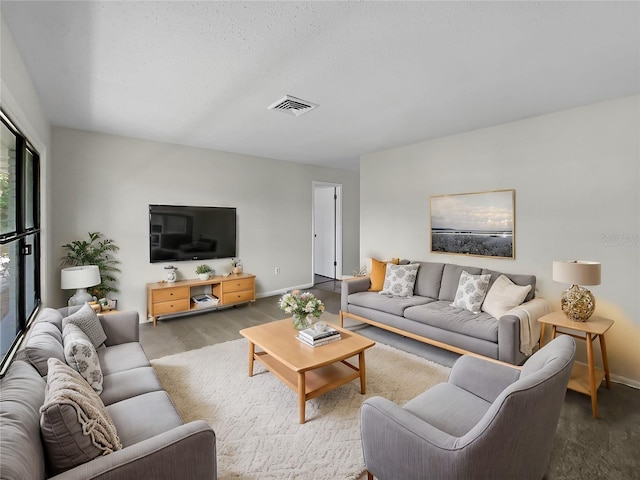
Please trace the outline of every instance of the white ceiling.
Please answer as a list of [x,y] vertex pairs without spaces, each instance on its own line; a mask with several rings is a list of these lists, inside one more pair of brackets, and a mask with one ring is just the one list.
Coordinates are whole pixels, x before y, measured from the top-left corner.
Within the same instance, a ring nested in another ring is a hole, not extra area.
[[[358,170],[359,155],[605,100],[640,93],[640,2],[156,2],[17,2],[2,0],[2,13],[14,37],[52,124],[61,126],[313,164]],[[300,117],[266,109],[269,105],[288,94],[319,104],[318,108]]]

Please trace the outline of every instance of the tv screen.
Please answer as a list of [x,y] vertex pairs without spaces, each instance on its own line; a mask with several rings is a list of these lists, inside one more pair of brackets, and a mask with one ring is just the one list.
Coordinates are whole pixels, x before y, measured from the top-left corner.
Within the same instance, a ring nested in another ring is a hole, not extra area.
[[182,206],[162,205],[149,205],[149,231],[150,263],[160,262],[198,260],[236,257],[236,208],[229,207]]

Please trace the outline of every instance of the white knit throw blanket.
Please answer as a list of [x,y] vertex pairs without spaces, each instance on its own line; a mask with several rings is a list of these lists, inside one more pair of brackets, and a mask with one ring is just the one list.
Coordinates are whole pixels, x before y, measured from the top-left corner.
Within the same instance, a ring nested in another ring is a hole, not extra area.
[[67,365],[56,359],[50,359],[44,405],[40,409],[41,413],[51,406],[56,405],[70,405],[76,410],[78,421],[82,428],[82,433],[90,437],[93,445],[102,451],[104,455],[123,448],[116,431],[115,427],[101,399],[87,382],[80,374]]
[[524,354],[528,356],[533,353],[533,349],[538,343],[540,339],[541,327],[538,319],[542,316],[548,314],[551,310],[548,302],[543,299],[535,298],[527,302],[506,312],[505,315],[514,315],[518,317],[520,321],[520,351]]

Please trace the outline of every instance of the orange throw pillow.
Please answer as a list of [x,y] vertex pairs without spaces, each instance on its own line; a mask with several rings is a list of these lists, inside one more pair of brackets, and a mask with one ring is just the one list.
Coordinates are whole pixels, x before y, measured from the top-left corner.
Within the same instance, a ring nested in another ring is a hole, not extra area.
[[383,288],[386,272],[386,267],[387,263],[391,263],[397,265],[399,264],[399,258],[394,258],[389,261],[381,261],[374,258],[371,259],[372,263],[371,268],[370,279],[371,285],[368,291],[381,291]]

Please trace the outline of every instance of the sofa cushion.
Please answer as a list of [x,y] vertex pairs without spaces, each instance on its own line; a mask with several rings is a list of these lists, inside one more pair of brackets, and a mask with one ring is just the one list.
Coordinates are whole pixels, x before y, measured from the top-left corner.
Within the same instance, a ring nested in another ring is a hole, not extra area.
[[403,316],[405,309],[413,306],[426,304],[435,300],[420,296],[406,297],[393,297],[381,295],[375,292],[357,292],[348,296],[348,302],[352,305],[369,308],[380,311],[400,316]]
[[402,265],[389,264],[387,266],[384,284],[382,291],[378,292],[382,295],[406,297],[412,297],[414,292],[414,288],[418,270],[421,265],[417,263],[412,264]]
[[141,367],[111,374],[104,377],[103,384],[103,390],[100,396],[104,404],[108,406],[114,403],[136,396],[155,391],[161,391],[162,387],[152,367]]
[[55,323],[51,322],[38,320],[31,328],[24,349],[24,354],[29,361],[43,377],[47,375],[48,371],[47,363],[49,358],[56,358],[61,361],[65,361],[62,337],[62,333],[58,328]]
[[43,307],[39,312],[37,317],[37,321],[42,322],[46,322],[54,324],[61,333],[62,327],[63,316],[60,311],[49,307]]
[[148,367],[150,364],[139,342],[131,342],[129,343],[120,344],[98,349],[97,351],[103,375],[106,376],[115,373],[141,367]]
[[78,373],[70,367],[57,359],[50,359],[44,403],[40,409],[41,415],[41,432],[47,455],[48,463],[52,472],[56,474],[87,462],[97,457],[122,448],[116,429],[101,399]]
[[487,269],[483,269],[481,274],[491,274],[491,280],[489,285],[489,289],[497,279],[500,275],[504,275],[516,285],[523,286],[531,285],[531,290],[527,294],[524,300],[525,302],[529,301],[533,299],[535,295],[536,281],[536,276],[534,275],[519,274],[503,273]]
[[387,263],[398,264],[400,259],[394,258],[389,261],[382,261],[372,258],[371,261],[371,271],[369,276],[371,284],[369,291],[374,291],[376,292],[382,290],[384,284],[386,272]]
[[443,272],[445,264],[443,263],[427,262],[420,262],[420,267],[418,271],[413,294],[434,299],[438,299],[441,285]]
[[470,274],[474,275],[481,274],[482,270],[476,267],[462,266],[450,264],[445,264],[443,271],[441,287],[439,293],[438,300],[443,300],[451,302],[454,300],[457,290],[461,273],[465,271]]
[[87,304],[85,304],[76,312],[63,319],[63,328],[67,323],[71,323],[81,328],[84,333],[88,336],[95,348],[97,348],[105,342],[107,338],[100,321],[95,311]]
[[68,365],[78,372],[99,395],[103,389],[103,375],[100,367],[98,355],[92,343],[83,331],[76,325],[67,322],[63,329],[63,341],[65,358]]
[[483,301],[487,292],[490,278],[490,274],[484,275],[472,275],[463,270],[460,276],[459,282],[455,298],[451,306],[468,310],[475,314],[480,312]]
[[40,438],[40,416],[39,409],[45,398],[45,381],[33,366],[23,361],[14,361],[9,367],[5,375],[0,381],[0,477],[7,480],[40,479],[46,478],[45,473],[45,459],[44,452]]
[[482,305],[482,310],[497,318],[502,317],[506,312],[523,303],[524,299],[531,290],[531,285],[521,286],[516,285],[504,275],[500,275],[490,288]]
[[137,396],[109,405],[107,409],[116,427],[124,447],[132,445],[179,426],[183,423],[168,395],[165,391],[158,391]]
[[435,301],[424,305],[409,307],[404,312],[404,316],[408,319],[423,323],[431,326],[476,338],[496,343],[498,342],[498,320],[487,313],[474,314],[470,311],[450,306],[450,302],[444,301]]

